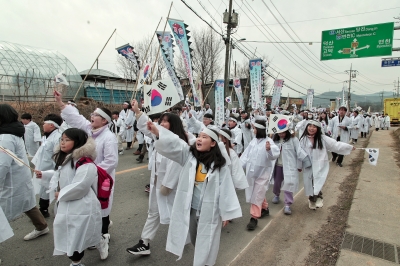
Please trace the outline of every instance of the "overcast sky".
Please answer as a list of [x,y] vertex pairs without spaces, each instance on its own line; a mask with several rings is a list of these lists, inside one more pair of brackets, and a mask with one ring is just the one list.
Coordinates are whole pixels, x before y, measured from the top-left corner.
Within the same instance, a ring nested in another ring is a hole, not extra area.
[[[162,0],[116,0],[112,1],[98,0],[73,0],[63,1],[55,0],[15,1],[1,0],[0,19],[0,40],[15,43],[56,50],[66,56],[76,67],[80,71],[90,68],[101,49],[115,28],[117,32],[104,51],[99,61],[99,68],[118,73],[116,65],[116,47],[152,34],[161,17],[166,18],[171,1]],[[321,1],[313,0],[266,0],[234,0],[233,7],[240,15],[240,22],[237,31],[233,36],[238,39],[244,38],[248,41],[274,41],[273,37],[279,42],[292,41],[267,8],[267,5],[295,40],[300,41],[284,22],[284,18],[302,41],[321,42],[321,31],[333,29],[397,21],[392,18],[400,16],[400,1],[396,0],[377,1],[373,0],[354,1],[342,0]],[[352,90],[359,94],[367,94],[384,90],[393,91],[393,83],[400,75],[400,67],[381,68],[381,57],[320,61],[320,43],[305,46],[301,45],[308,57],[295,44],[247,43],[241,43],[252,51],[256,51],[256,56],[266,55],[271,61],[272,67],[291,80],[286,79],[285,83],[302,92],[310,86],[315,89],[316,94],[331,90],[340,91],[348,75],[343,72],[350,69],[350,63],[360,73]],[[228,6],[229,0],[185,0],[201,17],[212,23],[219,32],[222,26],[222,14]],[[205,23],[198,18],[180,1],[175,0],[170,17],[183,20],[190,28],[207,27]],[[234,50],[232,59],[242,63],[244,57],[238,50]],[[299,95],[284,88],[284,97],[288,92],[293,98]],[[400,39],[400,31],[395,31],[394,38]],[[395,40],[394,47],[400,47],[400,41]],[[165,19],[157,29],[163,30]],[[304,68],[313,73],[314,77],[306,73]],[[393,56],[400,56],[400,52],[393,52]],[[274,76],[279,73],[269,69]],[[271,37],[271,32],[275,32],[276,36]],[[217,21],[218,25],[212,19],[209,14]],[[208,13],[203,8],[200,3],[204,6]],[[294,60],[298,62],[296,67]]]

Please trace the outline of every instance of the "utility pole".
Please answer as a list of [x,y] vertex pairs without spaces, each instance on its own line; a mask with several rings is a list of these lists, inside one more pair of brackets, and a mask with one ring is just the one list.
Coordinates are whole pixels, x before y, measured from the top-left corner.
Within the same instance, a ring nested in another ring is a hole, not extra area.
[[358,73],[358,71],[352,69],[352,63],[350,69],[345,71],[348,75],[349,73],[349,80],[344,82],[349,83],[348,92],[348,98],[347,105],[348,111],[350,111],[351,103],[350,105],[351,97],[351,81],[355,82],[357,81],[352,79],[355,79]]
[[399,96],[400,82],[398,77],[397,86],[396,85],[396,81],[394,81],[394,87],[395,87],[393,95],[395,98],[398,98]]
[[224,86],[224,95],[227,95],[229,88],[229,75],[230,67],[229,69],[230,64],[231,42],[231,32],[232,28],[236,28],[238,23],[238,15],[233,9],[233,14],[232,11],[232,4],[233,0],[229,0],[229,11],[226,10],[223,15],[223,22],[228,25],[227,26],[227,36],[224,41],[226,46],[225,65]]
[[383,110],[383,101],[384,95],[384,91],[383,91],[379,94],[381,94],[381,110]]

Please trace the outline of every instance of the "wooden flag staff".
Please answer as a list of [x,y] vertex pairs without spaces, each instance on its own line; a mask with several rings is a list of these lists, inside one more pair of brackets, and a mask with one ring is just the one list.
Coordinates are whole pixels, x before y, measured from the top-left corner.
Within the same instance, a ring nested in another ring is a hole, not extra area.
[[204,104],[209,94],[215,83],[215,79],[211,86],[203,100],[202,109],[204,106]]
[[105,48],[112,37],[116,31],[116,29],[115,29],[109,38],[106,43],[103,47],[99,54],[96,58],[90,69],[86,75],[84,79],[80,85],[73,99],[75,101],[76,98],[87,77],[90,73],[95,64]]

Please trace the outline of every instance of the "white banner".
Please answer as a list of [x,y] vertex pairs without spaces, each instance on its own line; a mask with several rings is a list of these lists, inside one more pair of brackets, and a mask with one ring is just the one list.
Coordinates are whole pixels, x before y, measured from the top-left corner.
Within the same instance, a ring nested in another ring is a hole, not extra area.
[[244,106],[244,100],[242,91],[241,86],[240,79],[238,78],[234,78],[233,81],[234,88],[238,99],[239,107],[243,109],[245,109]]
[[225,120],[224,117],[225,113],[224,112],[224,80],[216,80],[215,83],[215,119],[214,117],[215,123],[216,125],[221,126],[223,125]]
[[379,149],[373,148],[365,148],[365,150],[369,155],[368,160],[370,164],[376,166],[377,164],[378,159],[379,155]]
[[312,104],[313,106],[313,101],[314,89],[308,89],[307,92],[307,103],[306,107],[309,111],[310,110],[313,108]]
[[271,103],[271,107],[272,109],[280,106],[279,103],[280,103],[281,91],[284,81],[281,79],[276,79],[274,83],[273,93]]
[[294,116],[289,116],[277,114],[271,114],[269,119],[268,126],[268,133],[270,134],[274,134],[279,131],[284,129],[287,127],[288,123],[292,123],[293,117]]
[[251,96],[251,105],[253,109],[257,109],[261,107],[261,77],[261,59],[257,58],[259,59],[253,59],[249,61],[250,76]]
[[180,102],[180,98],[175,88],[174,84],[170,78],[167,79],[156,81],[149,85],[144,85],[144,101],[143,108],[147,115],[163,112]]
[[200,102],[200,104],[201,102],[203,106],[204,104],[202,89],[202,83],[200,79],[198,77],[195,84],[196,93]]

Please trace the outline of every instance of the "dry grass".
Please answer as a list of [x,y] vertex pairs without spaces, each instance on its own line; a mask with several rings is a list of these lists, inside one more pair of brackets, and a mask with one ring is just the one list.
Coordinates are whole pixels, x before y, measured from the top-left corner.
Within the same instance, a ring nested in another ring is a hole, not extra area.
[[395,141],[394,149],[395,151],[395,156],[394,156],[396,160],[398,166],[400,167],[400,128],[393,131],[392,130],[391,134]]
[[[311,241],[311,250],[305,262],[306,265],[327,265],[331,266],[336,265],[347,224],[350,209],[352,204],[354,193],[356,189],[362,165],[364,161],[364,150],[357,150],[356,153],[357,153],[350,166],[351,172],[340,185],[339,188],[341,192],[337,201],[336,205],[330,207],[327,221],[317,233],[316,235],[310,235]],[[371,133],[368,138],[363,144],[363,148],[367,147]]]

